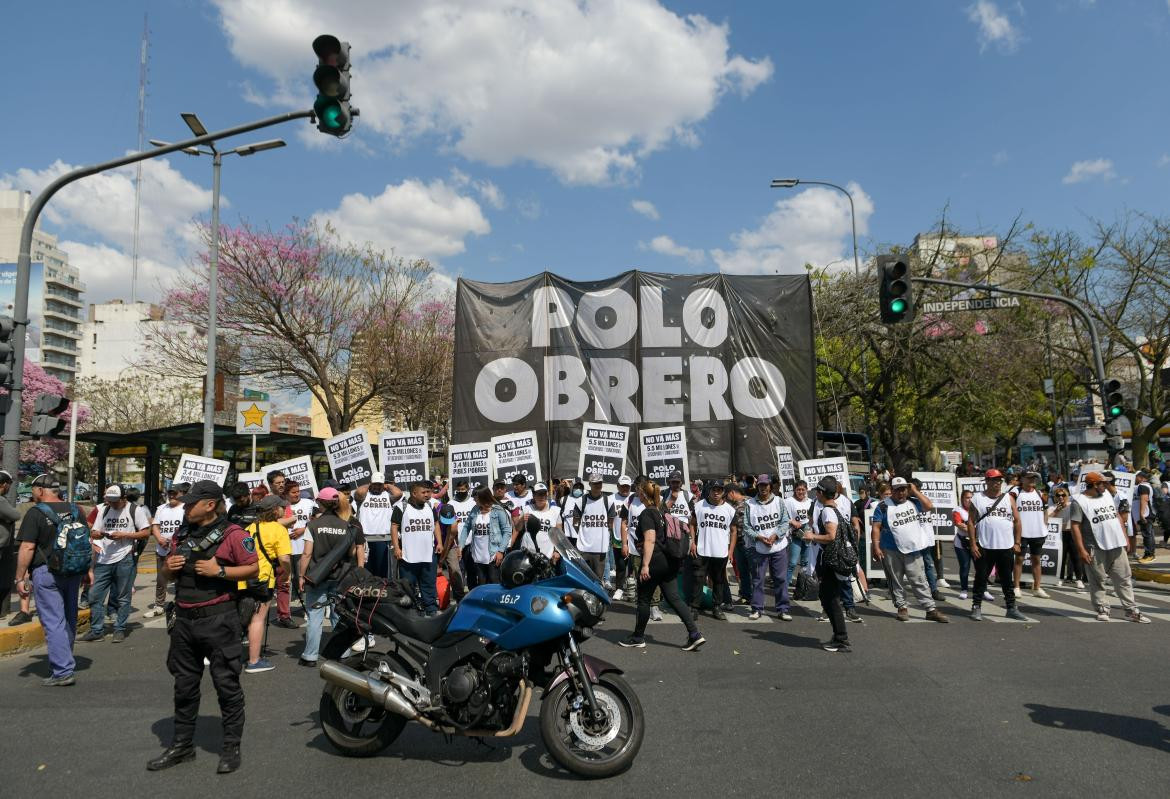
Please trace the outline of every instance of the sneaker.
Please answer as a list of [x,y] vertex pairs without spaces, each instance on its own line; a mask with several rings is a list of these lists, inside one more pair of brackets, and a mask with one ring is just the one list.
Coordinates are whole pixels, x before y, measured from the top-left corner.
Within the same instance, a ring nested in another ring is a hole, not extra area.
[[748,618],[750,620],[758,620],[761,616],[761,612],[754,609],[749,613]]
[[[743,597],[736,597],[734,605],[745,606],[750,605],[750,600]],[[725,607],[725,609],[731,609],[726,607]]]
[[943,578],[939,578],[937,581],[938,588],[949,589],[950,587],[949,583]]
[[1145,555],[1138,559],[1138,563],[1145,564],[1150,563],[1155,560],[1155,555]]
[[1050,598],[1050,595],[1041,587],[1035,589],[1032,593],[1034,597],[1041,598]]
[[203,657],[203,662],[204,666],[210,666],[210,661],[207,657]]
[[32,615],[23,611],[18,611],[8,623],[8,626],[12,627],[31,622],[34,619]]
[[967,600],[968,598],[968,592],[966,591],[960,591],[959,598],[961,600]]
[[925,617],[928,620],[940,623],[949,623],[949,619],[939,610],[936,608],[926,612]]
[[164,614],[164,609],[154,604],[143,613],[144,618],[155,618]]
[[651,607],[650,617],[651,621],[663,621],[663,615],[660,609],[656,605]]
[[1151,619],[1137,610],[1126,612],[1126,619],[1129,621],[1142,624],[1147,624],[1151,622]]
[[969,618],[974,621],[983,621],[983,616],[980,605],[974,605],[969,615]]
[[1078,591],[1082,591],[1086,589],[1082,580],[1077,580],[1076,579],[1075,586]]
[[822,645],[822,649],[828,652],[838,652],[847,653],[852,651],[851,647],[848,642],[830,641]]
[[683,647],[683,651],[697,651],[707,640],[699,633],[697,633],[692,636],[689,636],[687,641]]
[[862,623],[863,621],[862,617],[858,614],[854,608],[850,608],[845,611],[845,619],[850,622],[858,623]]
[[715,620],[726,620],[726,615],[722,607],[716,606],[713,610],[712,615]]
[[909,613],[907,608],[903,606],[897,609],[896,619],[899,621],[905,622],[909,620]]
[[994,601],[995,598],[992,592],[986,590],[983,595],[983,599],[986,601]]
[[1110,613],[1106,610],[1103,609],[1098,611],[1095,618],[1099,621],[1107,622],[1110,621]]
[[317,667],[317,659],[309,660],[302,657],[298,659],[298,665],[306,667]]
[[79,639],[81,642],[90,642],[99,641],[104,638],[104,630],[98,629],[91,629],[87,634]]
[[41,681],[41,685],[45,687],[63,687],[75,685],[75,677],[72,673],[68,675],[59,677],[53,677],[51,676]]
[[779,613],[778,618],[783,621],[792,621],[793,617],[786,611]]
[[270,661],[263,657],[254,662],[247,663],[244,668],[244,672],[250,674],[266,672],[274,669],[275,667]]
[[719,607],[725,612],[731,611],[736,605],[730,602],[724,602]]
[[272,626],[288,629],[297,629],[301,626],[290,617],[286,618],[278,618],[276,621],[272,622]]
[[613,592],[612,597],[613,601],[622,601],[624,597],[624,593],[622,589],[619,588]]
[[632,635],[620,641],[619,645],[626,648],[645,648],[646,644],[644,638],[642,637]]
[[931,597],[935,602],[940,601],[940,597],[939,593],[937,589],[931,591]]
[[1006,616],[1007,618],[1022,622],[1029,622],[1032,620],[1027,617],[1015,606],[1007,609]]
[[937,591],[933,592],[936,596],[932,596],[937,603],[945,603],[948,601],[947,598]]
[[120,643],[124,641],[126,636],[124,631],[120,630],[115,630],[112,637],[112,643]]

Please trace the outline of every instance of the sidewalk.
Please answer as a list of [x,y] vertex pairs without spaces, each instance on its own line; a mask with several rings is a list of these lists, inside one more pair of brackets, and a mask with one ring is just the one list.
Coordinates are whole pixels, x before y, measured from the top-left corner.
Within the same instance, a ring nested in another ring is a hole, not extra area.
[[1135,581],[1153,582],[1163,584],[1170,585],[1170,548],[1158,543],[1155,550],[1155,558],[1153,562],[1144,564],[1132,563],[1132,570]]

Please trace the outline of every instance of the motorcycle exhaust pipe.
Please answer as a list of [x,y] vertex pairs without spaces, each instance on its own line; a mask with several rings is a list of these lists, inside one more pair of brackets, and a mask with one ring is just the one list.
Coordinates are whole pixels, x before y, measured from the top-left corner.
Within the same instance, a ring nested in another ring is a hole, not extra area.
[[322,660],[319,669],[319,676],[324,680],[365,698],[393,713],[411,720],[418,720],[419,713],[396,687],[331,660]]

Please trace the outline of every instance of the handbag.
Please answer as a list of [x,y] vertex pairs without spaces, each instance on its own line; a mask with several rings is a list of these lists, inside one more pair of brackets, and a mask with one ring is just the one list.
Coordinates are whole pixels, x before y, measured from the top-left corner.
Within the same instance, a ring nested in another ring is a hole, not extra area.
[[834,512],[839,519],[834,539],[826,544],[822,550],[821,561],[839,575],[852,575],[856,568],[858,561],[857,551],[848,532],[848,525],[840,511],[834,508]]
[[819,590],[820,582],[814,573],[805,572],[799,565],[793,590],[795,599],[801,601],[809,601],[819,599]]

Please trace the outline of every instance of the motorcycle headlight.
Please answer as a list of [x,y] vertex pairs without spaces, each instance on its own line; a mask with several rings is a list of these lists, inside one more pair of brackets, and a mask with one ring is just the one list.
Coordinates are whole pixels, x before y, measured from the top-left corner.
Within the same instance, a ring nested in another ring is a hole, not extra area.
[[592,616],[600,618],[602,616],[604,607],[600,599],[590,592],[582,592],[581,595],[587,610]]

